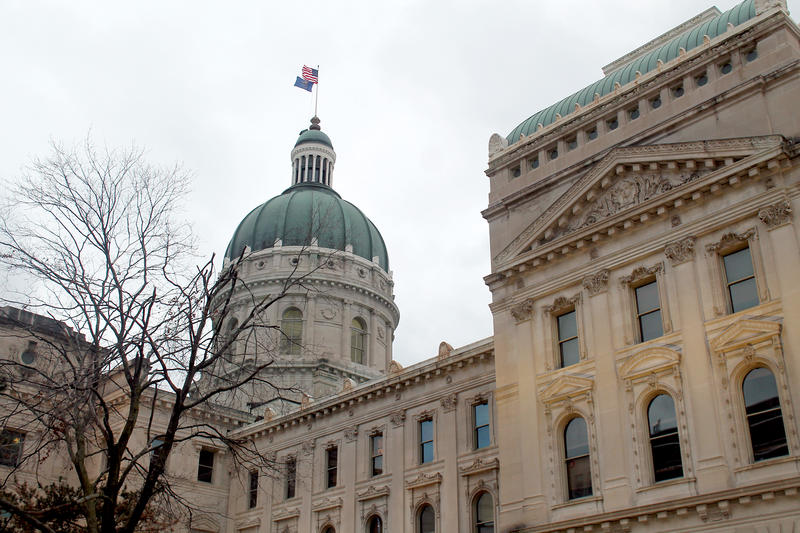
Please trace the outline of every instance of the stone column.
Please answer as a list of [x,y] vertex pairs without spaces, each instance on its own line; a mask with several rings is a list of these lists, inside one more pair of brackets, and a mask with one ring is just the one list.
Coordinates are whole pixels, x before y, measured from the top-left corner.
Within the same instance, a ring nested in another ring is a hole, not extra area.
[[468,525],[459,525],[459,510],[458,471],[457,458],[461,448],[458,441],[457,407],[457,397],[454,393],[452,396],[442,399],[442,411],[439,416],[435,430],[435,436],[439,441],[435,447],[437,454],[436,461],[443,457],[445,462],[442,473],[443,478],[440,488],[440,506],[441,512],[440,516],[441,532],[446,533],[456,533],[470,529]]
[[408,511],[404,481],[404,475],[406,463],[405,429],[406,421],[405,411],[399,410],[390,416],[390,420],[385,437],[384,448],[384,465],[391,477],[390,493],[388,500],[386,522],[384,526],[385,531],[395,531],[400,532],[405,531],[408,517]]
[[379,354],[378,350],[377,331],[378,323],[374,309],[370,309],[369,321],[367,338],[368,344],[367,354],[365,364],[375,369]]
[[341,352],[340,356],[343,361],[350,361],[350,352],[349,348],[350,342],[350,325],[352,318],[352,301],[345,299],[342,303],[342,324],[340,344],[341,348],[340,347]]
[[[339,479],[342,486],[351,488],[355,487],[358,468],[358,457],[357,453],[358,437],[358,428],[355,427],[345,430],[340,453],[339,462]],[[341,514],[341,520],[340,531],[357,531],[360,520],[360,516],[356,507],[355,496],[356,490],[346,490],[343,496],[343,506]],[[355,513],[348,511],[356,509]]]

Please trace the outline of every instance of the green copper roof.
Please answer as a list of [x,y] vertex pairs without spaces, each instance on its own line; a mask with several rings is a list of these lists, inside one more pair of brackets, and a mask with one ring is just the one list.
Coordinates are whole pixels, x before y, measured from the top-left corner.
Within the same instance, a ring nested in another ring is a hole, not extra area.
[[585,106],[593,101],[595,93],[603,96],[612,92],[617,81],[622,87],[635,79],[638,70],[642,75],[657,68],[659,59],[665,63],[677,57],[681,48],[687,51],[703,44],[703,38],[706,34],[712,39],[725,32],[728,22],[736,26],[756,16],[754,0],[746,0],[740,4],[714,18],[691,29],[672,39],[663,45],[647,53],[585,88],[536,113],[520,124],[507,136],[509,145],[518,142],[521,134],[527,136],[536,131],[538,123],[546,126],[556,121],[556,114],[564,117],[574,112],[576,103]]
[[331,187],[318,183],[305,182],[291,186],[287,190],[251,211],[238,226],[224,256],[228,259],[239,256],[246,245],[254,252],[272,247],[279,238],[284,246],[309,246],[315,237],[320,247],[344,251],[347,245],[352,245],[353,253],[370,261],[377,256],[379,266],[388,272],[388,254],[381,234],[372,222],[354,205],[344,200]]
[[327,134],[319,130],[311,129],[307,129],[302,131],[301,131],[296,143],[295,147],[301,144],[306,143],[315,142],[323,144],[333,149],[332,143]]

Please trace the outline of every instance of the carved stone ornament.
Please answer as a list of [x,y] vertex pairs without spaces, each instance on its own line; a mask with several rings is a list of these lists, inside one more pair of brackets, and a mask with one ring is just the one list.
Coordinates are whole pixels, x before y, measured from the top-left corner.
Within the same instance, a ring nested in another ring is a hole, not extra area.
[[716,253],[720,251],[747,241],[755,236],[755,229],[752,228],[744,232],[737,234],[733,232],[726,233],[718,242],[709,244],[706,247],[706,251],[710,253]]
[[314,452],[313,451],[315,447],[315,441],[311,440],[307,440],[302,442],[301,449],[304,455],[309,455]]
[[358,433],[358,428],[356,427],[352,427],[350,428],[346,428],[344,431],[344,435],[345,439],[349,442],[356,440]]
[[792,219],[791,218],[792,208],[788,201],[784,200],[773,205],[762,208],[758,213],[759,219],[766,225],[769,230],[791,223]]
[[455,408],[457,404],[457,393],[453,393],[449,395],[444,397],[440,401],[442,406],[445,411],[449,411]]
[[489,157],[493,156],[493,155],[502,150],[508,146],[508,142],[506,138],[499,134],[495,133],[490,136],[488,147],[488,153]]
[[588,292],[591,297],[606,291],[608,286],[609,270],[604,269],[596,273],[588,276],[583,279],[582,285]]
[[691,236],[689,236],[681,240],[672,242],[666,245],[665,250],[665,254],[673,266],[678,265],[691,260],[694,258],[694,249],[696,238]]
[[313,403],[313,399],[309,396],[307,394],[303,394],[301,400],[301,409],[305,409],[309,407]]
[[396,427],[403,425],[405,421],[406,417],[405,412],[399,411],[400,412],[393,413],[390,417],[390,422]]
[[394,360],[391,360],[388,367],[388,372],[390,375],[399,373],[403,370],[403,366],[398,362]]
[[448,342],[442,341],[439,346],[438,351],[438,359],[443,359],[449,357],[453,350],[453,348]]
[[354,387],[355,383],[352,379],[348,378],[344,378],[343,380],[342,387],[342,392],[345,392],[352,391]]
[[634,269],[630,275],[620,278],[621,283],[626,284],[630,284],[651,277],[655,275],[663,270],[663,263],[659,263],[650,267],[645,267],[641,266]]
[[529,298],[518,304],[510,308],[510,312],[516,321],[518,323],[522,322],[531,318],[534,309],[533,300]]
[[568,298],[561,296],[555,299],[552,305],[547,306],[543,309],[549,314],[554,314],[558,313],[563,310],[573,307],[580,302],[580,294],[579,294],[571,298]]
[[385,331],[382,327],[378,327],[377,330],[377,335],[380,340],[384,340],[385,336]]
[[327,320],[331,320],[335,318],[337,314],[337,310],[335,307],[331,306],[332,307],[325,307],[321,309],[320,313],[323,318]]

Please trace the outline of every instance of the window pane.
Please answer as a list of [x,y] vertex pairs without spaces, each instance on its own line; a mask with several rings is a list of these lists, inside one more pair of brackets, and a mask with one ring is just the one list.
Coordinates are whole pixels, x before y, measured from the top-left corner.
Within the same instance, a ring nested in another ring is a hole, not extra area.
[[592,492],[591,474],[590,470],[589,455],[574,459],[567,460],[568,499],[572,499],[591,496]]
[[419,517],[419,529],[420,533],[435,533],[435,517],[434,512],[431,506],[425,505],[420,512]]
[[772,373],[766,368],[761,367],[750,371],[743,381],[743,392],[753,452],[755,461],[781,456],[788,454],[788,450],[776,382]]
[[489,424],[488,403],[482,403],[474,405],[474,412],[475,426],[484,426]]
[[660,307],[658,293],[657,282],[653,282],[639,287],[635,289],[635,293],[636,297],[638,314],[642,314]]
[[372,463],[372,475],[374,476],[379,475],[383,473],[383,455],[377,456],[373,458]]
[[758,298],[755,278],[750,278],[743,281],[733,284],[729,287],[732,309],[733,313],[758,305]]
[[493,521],[493,504],[491,495],[487,493],[483,493],[478,499],[476,503],[476,518],[479,523],[489,522]]
[[571,312],[561,315],[557,318],[558,324],[558,328],[559,340],[563,340],[578,336],[577,335],[577,330],[576,315],[575,311],[571,311]]
[[748,247],[727,255],[723,257],[727,283],[731,283],[754,275],[750,251]]
[[7,429],[0,432],[0,465],[9,466],[17,466],[21,457],[25,434],[21,432]]
[[567,458],[589,454],[588,437],[586,429],[586,424],[583,418],[577,417],[568,423],[565,430],[565,450]]
[[561,361],[561,366],[564,367],[578,363],[580,359],[579,348],[579,340],[576,338],[560,343]]
[[677,430],[677,423],[674,406],[674,403],[670,395],[662,394],[653,399],[650,404],[648,410],[649,427],[650,437],[656,437],[667,433],[671,433]]
[[656,438],[651,440],[651,445],[654,473],[654,480],[657,482],[669,479],[677,478],[683,476],[682,463],[678,432],[673,432],[672,434],[662,437]]
[[489,426],[483,426],[476,429],[476,448],[481,448],[486,447],[490,445],[490,435]]
[[377,516],[373,516],[369,522],[369,533],[382,533],[382,524],[381,519]]
[[425,420],[420,422],[420,442],[429,441],[433,439],[433,424],[432,420]]
[[200,481],[210,483],[212,482],[213,472],[214,453],[209,450],[201,450],[199,455],[197,480]]
[[743,391],[747,415],[774,408],[779,406],[779,400],[776,383],[773,375],[770,370],[764,367],[760,367],[752,370],[748,373],[743,382]]
[[660,309],[653,312],[640,316],[639,320],[640,324],[641,338],[642,342],[663,336],[663,326]]
[[433,461],[433,442],[427,442],[422,445],[421,452],[422,457],[421,458],[421,463],[427,463]]

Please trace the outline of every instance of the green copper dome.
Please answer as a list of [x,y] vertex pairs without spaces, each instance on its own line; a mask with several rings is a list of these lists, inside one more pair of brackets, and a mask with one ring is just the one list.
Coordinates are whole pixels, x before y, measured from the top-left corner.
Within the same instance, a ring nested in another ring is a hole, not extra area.
[[665,63],[679,56],[681,48],[688,51],[702,45],[704,36],[708,35],[712,39],[725,32],[729,23],[736,27],[756,16],[754,0],[746,0],[740,4],[708,21],[686,31],[651,51],[632,61],[598,81],[552,105],[536,113],[518,125],[506,138],[510,146],[519,141],[521,135],[528,136],[536,131],[539,124],[546,127],[556,121],[556,114],[565,117],[575,111],[575,104],[585,106],[592,102],[596,93],[601,97],[612,92],[616,82],[623,86],[635,79],[637,71],[643,75],[657,68],[659,60]]
[[333,149],[332,143],[327,134],[318,129],[307,129],[300,132],[300,134],[295,144],[295,147],[301,144],[314,142],[323,144]]
[[344,251],[349,244],[354,254],[371,261],[376,256],[380,267],[388,272],[388,254],[381,234],[372,222],[354,205],[344,200],[332,188],[317,182],[306,182],[293,185],[282,193],[251,211],[238,226],[228,246],[225,257],[231,259],[239,256],[247,245],[253,252],[273,247],[279,239],[283,246],[309,246],[315,238],[319,247]]

